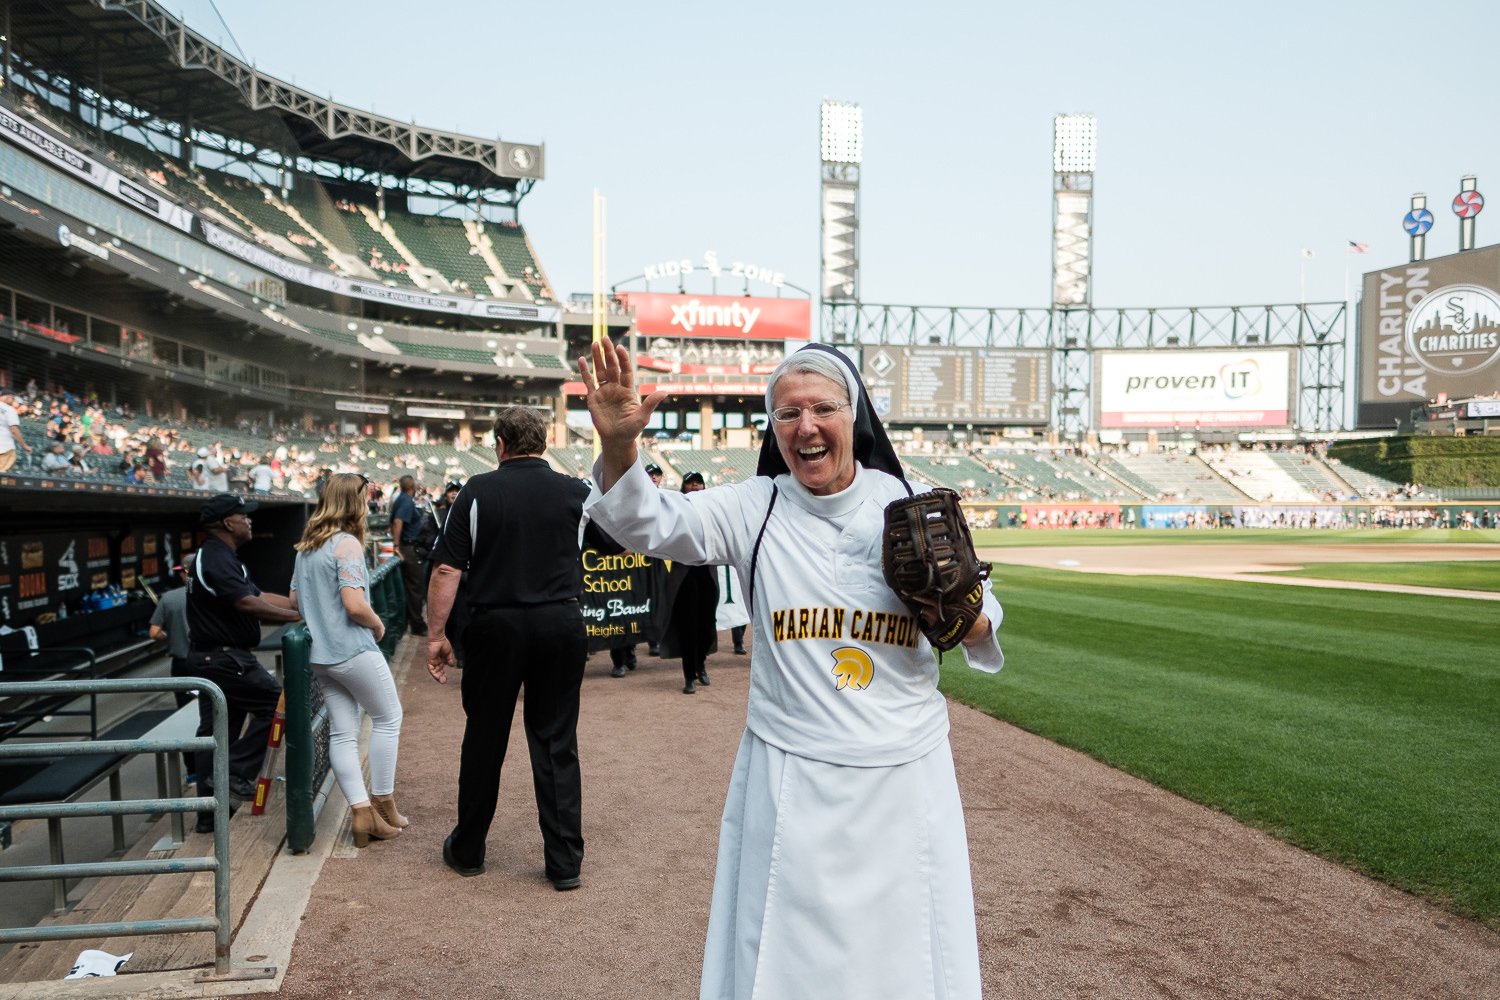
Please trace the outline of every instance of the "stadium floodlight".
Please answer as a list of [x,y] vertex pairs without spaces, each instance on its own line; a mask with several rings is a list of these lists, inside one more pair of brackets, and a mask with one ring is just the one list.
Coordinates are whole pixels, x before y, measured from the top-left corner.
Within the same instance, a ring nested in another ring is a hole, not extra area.
[[1054,172],[1059,173],[1092,173],[1095,169],[1096,131],[1096,119],[1093,114],[1083,113],[1057,114],[1054,119]]
[[823,163],[859,164],[862,160],[862,109],[858,104],[826,100],[821,105],[821,155]]

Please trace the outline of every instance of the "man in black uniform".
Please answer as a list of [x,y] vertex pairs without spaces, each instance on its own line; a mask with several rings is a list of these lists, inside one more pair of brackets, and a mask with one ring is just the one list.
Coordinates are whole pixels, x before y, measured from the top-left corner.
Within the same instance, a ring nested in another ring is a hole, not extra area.
[[[584,502],[590,490],[582,481],[553,471],[542,456],[546,446],[546,418],[526,407],[507,407],[494,420],[498,470],[471,477],[454,503],[433,556],[436,564],[428,595],[428,670],[439,683],[445,683],[454,655],[445,634],[460,575],[465,570],[471,619],[462,640],[467,654],[462,682],[462,699],[467,721],[461,752],[457,824],[444,843],[443,861],[464,877],[483,874],[487,835],[497,805],[499,781],[518,693],[526,686],[523,720],[530,753],[547,877],[559,891],[577,888],[584,847],[581,825],[581,782],[576,730],[587,649],[580,599],[583,586],[580,542]],[[589,542],[612,552],[619,547],[596,531],[589,531]]]
[[[200,507],[199,526],[206,529],[207,536],[197,553],[186,600],[190,642],[185,672],[217,683],[225,695],[228,711],[230,793],[245,799],[253,796],[282,686],[262,665],[253,652],[261,637],[261,621],[294,622],[301,618],[285,596],[261,593],[236,553],[253,536],[250,515],[259,505],[237,494],[217,494]],[[212,751],[198,751],[193,769],[199,777],[200,794],[212,794]],[[197,736],[213,735],[213,706],[210,698],[199,697],[200,719]],[[207,832],[213,828],[213,813],[200,813],[198,831]],[[247,715],[251,720],[243,735],[238,735]]]

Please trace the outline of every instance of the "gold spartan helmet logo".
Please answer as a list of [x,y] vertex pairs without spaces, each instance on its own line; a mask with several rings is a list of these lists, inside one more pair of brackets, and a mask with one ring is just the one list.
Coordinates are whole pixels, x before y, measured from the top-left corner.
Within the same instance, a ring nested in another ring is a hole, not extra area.
[[847,687],[856,690],[862,690],[868,687],[873,677],[873,662],[870,656],[865,650],[854,647],[842,647],[833,651],[835,662],[832,672],[837,678],[836,690],[843,690]]

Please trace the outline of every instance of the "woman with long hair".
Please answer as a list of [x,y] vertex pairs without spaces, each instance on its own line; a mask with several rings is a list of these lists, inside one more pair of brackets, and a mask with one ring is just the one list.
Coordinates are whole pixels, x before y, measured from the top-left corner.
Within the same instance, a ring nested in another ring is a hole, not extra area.
[[[378,644],[385,628],[369,603],[364,544],[366,530],[368,478],[345,473],[332,476],[296,547],[297,554],[290,598],[306,621],[312,637],[311,665],[319,680],[330,715],[330,765],[353,813],[352,827],[355,847],[365,847],[369,840],[396,837],[408,823],[395,807],[393,793],[402,711],[394,680]],[[368,755],[372,795],[367,796],[357,752],[361,709],[370,715],[373,724]]]

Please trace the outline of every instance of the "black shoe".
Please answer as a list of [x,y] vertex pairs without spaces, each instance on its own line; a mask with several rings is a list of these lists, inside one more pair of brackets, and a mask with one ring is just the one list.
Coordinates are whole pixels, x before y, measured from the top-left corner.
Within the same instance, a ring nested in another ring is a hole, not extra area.
[[648,644],[648,653],[652,656],[660,656],[659,645],[654,643]]
[[617,678],[624,677],[626,674],[626,667],[622,665],[615,665],[611,672],[611,676]]
[[[213,833],[216,827],[215,812],[211,811],[199,812],[195,829],[196,833]],[[239,807],[237,803],[231,802],[229,810],[231,819]]]
[[560,892],[573,890],[581,887],[581,877],[577,876],[557,879],[549,879],[555,890]]
[[637,670],[637,663],[634,657],[626,661],[625,666],[627,670],[632,671]]
[[693,681],[689,680],[682,689],[682,694],[692,694],[696,693],[696,687]]
[[744,646],[740,645],[741,646],[736,646],[733,650],[734,654],[741,655],[745,655],[747,651]]
[[705,669],[698,673],[697,679],[698,683],[704,686],[710,686],[710,681],[709,676]]
[[232,774],[229,779],[229,788],[231,796],[243,799],[255,799],[257,783]]
[[444,840],[442,855],[444,863],[457,874],[464,877],[472,877],[484,874],[487,869],[482,862],[478,865],[470,867],[461,865],[456,859],[452,850],[453,835],[451,834]]

